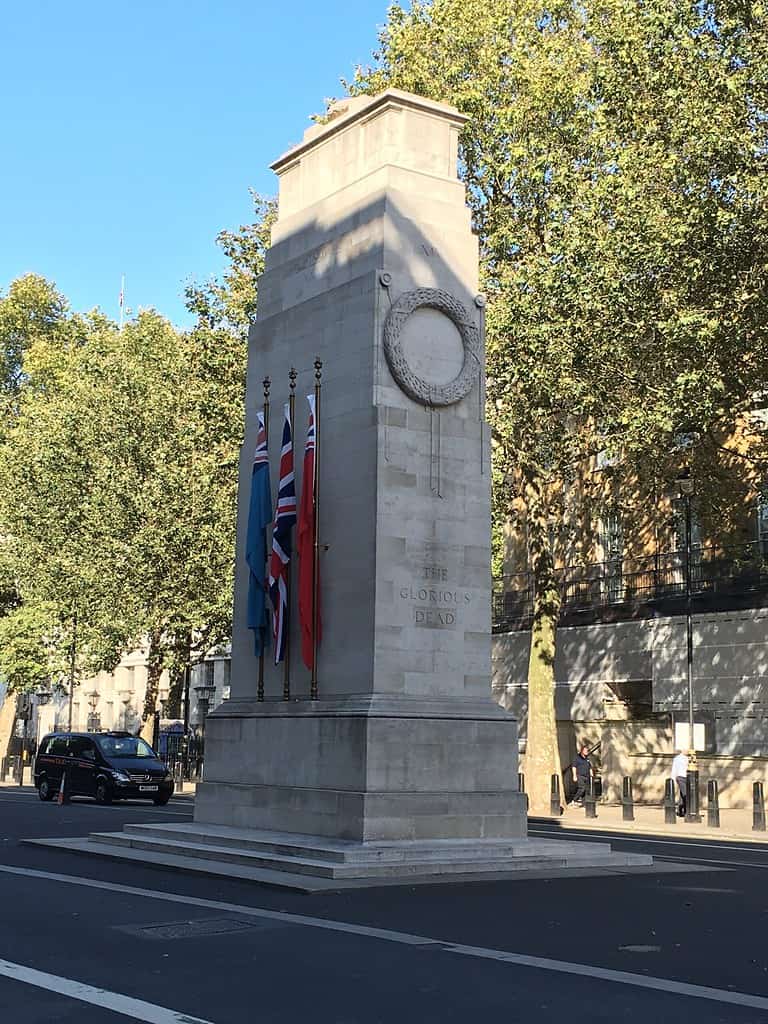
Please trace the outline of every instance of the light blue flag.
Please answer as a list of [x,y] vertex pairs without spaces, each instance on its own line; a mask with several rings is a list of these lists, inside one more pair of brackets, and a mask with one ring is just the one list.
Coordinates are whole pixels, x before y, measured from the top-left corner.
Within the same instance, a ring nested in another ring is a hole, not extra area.
[[247,608],[247,627],[254,631],[255,655],[260,655],[264,647],[269,645],[270,632],[269,613],[266,598],[266,585],[267,529],[272,520],[272,505],[266,431],[263,414],[258,412],[259,428],[253,465],[246,544],[246,558],[249,568],[249,578]]

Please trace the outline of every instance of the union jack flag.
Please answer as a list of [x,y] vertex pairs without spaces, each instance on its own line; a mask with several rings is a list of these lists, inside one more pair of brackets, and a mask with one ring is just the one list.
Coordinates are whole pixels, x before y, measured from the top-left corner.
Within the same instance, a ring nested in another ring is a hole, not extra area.
[[288,600],[292,546],[292,530],[296,523],[297,514],[294,473],[292,428],[289,405],[284,406],[284,423],[280,463],[279,486],[272,541],[272,548],[269,571],[269,588],[273,611],[273,633],[275,641],[275,665],[284,660],[287,642],[289,610]]

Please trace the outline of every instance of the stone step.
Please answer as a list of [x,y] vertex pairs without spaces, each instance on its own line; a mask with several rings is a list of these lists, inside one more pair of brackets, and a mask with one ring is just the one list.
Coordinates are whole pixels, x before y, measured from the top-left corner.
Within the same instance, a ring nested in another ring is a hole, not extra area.
[[94,833],[88,840],[101,846],[108,845],[155,853],[164,853],[192,860],[207,860],[244,865],[271,870],[286,870],[292,873],[342,879],[363,876],[370,878],[406,877],[436,873],[447,874],[463,874],[469,872],[510,872],[548,867],[591,866],[616,864],[617,858],[610,850],[591,853],[587,851],[569,852],[561,849],[562,844],[558,842],[555,849],[546,854],[540,852],[512,857],[499,857],[487,850],[485,859],[463,857],[455,853],[450,857],[425,859],[416,853],[407,861],[359,864],[331,863],[303,855],[273,855],[240,848],[185,842],[182,846],[177,839],[138,836],[124,833]]
[[[218,848],[234,848],[285,857],[302,857],[337,864],[401,863],[416,856],[421,860],[438,862],[446,858],[459,856],[466,861],[528,857],[536,855],[549,856],[553,849],[553,840],[473,840],[413,841],[405,852],[402,842],[372,842],[363,844],[329,839],[325,841],[287,833],[274,833],[190,823],[191,824],[156,825],[126,824],[122,832],[138,839],[145,838],[168,840]],[[584,842],[557,840],[558,854],[610,853],[610,844],[606,842]]]
[[125,862],[167,870],[204,876],[232,879],[300,892],[315,893],[357,889],[365,887],[428,884],[463,884],[474,881],[505,880],[522,880],[528,878],[579,878],[632,872],[681,871],[690,872],[692,866],[667,863],[656,866],[649,865],[650,858],[633,855],[615,855],[609,863],[589,864],[573,864],[565,868],[549,857],[541,866],[520,863],[516,870],[510,870],[507,864],[502,871],[478,871],[476,864],[464,874],[443,874],[439,865],[432,865],[432,873],[404,877],[396,873],[389,877],[369,878],[360,876],[343,879],[326,878],[290,871],[286,862],[277,870],[221,861],[212,858],[196,859],[183,856],[180,850],[174,853],[158,852],[92,841],[85,838],[61,838],[22,840],[23,844]]

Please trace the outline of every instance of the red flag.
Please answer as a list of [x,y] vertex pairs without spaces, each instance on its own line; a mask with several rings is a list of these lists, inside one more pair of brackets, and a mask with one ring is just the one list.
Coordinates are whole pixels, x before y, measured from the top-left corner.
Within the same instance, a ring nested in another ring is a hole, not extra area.
[[313,670],[314,648],[315,595],[318,602],[317,617],[317,643],[320,644],[321,632],[319,601],[320,582],[318,565],[318,579],[314,580],[315,558],[316,510],[315,475],[315,396],[310,394],[307,398],[310,408],[310,413],[303,464],[302,491],[299,511],[297,549],[299,560],[299,615],[301,627],[302,659],[307,668]]

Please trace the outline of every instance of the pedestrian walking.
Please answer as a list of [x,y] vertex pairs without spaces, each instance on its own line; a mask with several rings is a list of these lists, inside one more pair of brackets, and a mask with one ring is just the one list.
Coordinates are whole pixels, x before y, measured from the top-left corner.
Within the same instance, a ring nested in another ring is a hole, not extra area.
[[572,772],[573,780],[576,785],[576,790],[572,800],[573,804],[577,806],[582,806],[592,772],[592,768],[589,758],[589,749],[586,744],[582,744],[571,766]]
[[687,787],[688,755],[680,749],[677,753],[672,762],[672,776],[675,780],[677,785],[680,798],[677,813],[679,817],[685,817],[687,809]]

